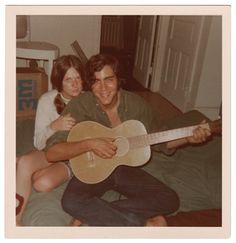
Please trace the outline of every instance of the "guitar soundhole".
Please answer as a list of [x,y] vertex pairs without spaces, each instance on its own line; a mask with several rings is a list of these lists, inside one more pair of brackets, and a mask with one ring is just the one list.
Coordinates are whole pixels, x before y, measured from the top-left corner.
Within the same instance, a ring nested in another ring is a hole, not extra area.
[[116,156],[119,157],[123,156],[128,153],[129,149],[129,143],[127,139],[128,138],[122,137],[117,137],[114,142],[114,143],[117,147]]

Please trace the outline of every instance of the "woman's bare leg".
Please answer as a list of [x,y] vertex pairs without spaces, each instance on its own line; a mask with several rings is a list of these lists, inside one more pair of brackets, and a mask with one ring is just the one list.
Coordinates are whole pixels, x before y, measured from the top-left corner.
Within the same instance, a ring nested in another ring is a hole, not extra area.
[[[69,179],[71,175],[69,174],[71,173],[67,166],[66,167],[65,163],[59,162],[60,163],[53,164],[50,166],[38,171],[34,173],[33,178],[33,185],[34,187],[37,191],[46,192],[50,191],[58,186],[62,184]],[[68,225],[71,226],[81,226],[81,221],[78,219],[72,219],[72,222]]]
[[17,164],[16,179],[16,193],[24,198],[23,204],[20,212],[16,217],[16,224],[19,225],[21,224],[21,218],[28,201],[30,194],[32,190],[32,183],[37,191],[42,191],[47,192],[52,190],[60,185],[70,178],[70,174],[67,167],[64,163],[60,162],[56,163],[49,163],[46,158],[44,152],[35,150],[31,152],[16,159]]
[[20,212],[16,217],[17,224],[20,224],[21,220],[22,214],[28,201],[28,199],[32,189],[32,183],[31,179],[34,172],[43,168],[47,167],[51,164],[46,160],[45,153],[41,151],[33,150],[35,151],[33,151],[16,159],[17,164],[16,177],[16,193],[23,197],[24,201]]
[[63,162],[60,162],[52,164],[51,165],[35,172],[32,179],[33,181],[33,185],[36,190],[42,192],[48,192],[59,186],[69,179],[70,177],[70,172],[67,166]]

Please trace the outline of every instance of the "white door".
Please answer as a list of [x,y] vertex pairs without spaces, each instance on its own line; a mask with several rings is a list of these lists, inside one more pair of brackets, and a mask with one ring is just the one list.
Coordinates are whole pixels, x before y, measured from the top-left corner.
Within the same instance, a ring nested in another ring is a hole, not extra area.
[[141,83],[144,87],[148,87],[149,74],[151,74],[151,64],[153,49],[154,38],[155,34],[156,22],[157,16],[140,16],[140,20],[138,34],[138,38],[137,43],[135,60],[134,64],[133,75],[136,80]]
[[207,33],[203,33],[204,21],[204,16],[171,16],[170,18],[168,31],[166,41],[166,45],[163,63],[161,73],[159,92],[162,95],[178,107],[181,111],[186,111],[193,94],[192,89],[196,87],[196,82],[195,78],[199,69],[199,63],[200,59],[198,58],[202,52],[203,48],[202,42],[203,38],[202,37]]

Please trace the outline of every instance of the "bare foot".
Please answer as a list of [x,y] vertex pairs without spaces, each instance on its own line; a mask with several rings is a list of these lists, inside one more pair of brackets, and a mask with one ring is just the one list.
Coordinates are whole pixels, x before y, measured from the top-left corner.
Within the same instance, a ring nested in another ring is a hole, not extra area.
[[73,219],[70,226],[81,226],[81,224],[82,224],[80,220],[76,219]]
[[168,226],[167,223],[166,218],[165,220],[164,216],[163,216],[160,215],[156,216],[147,220],[145,226],[149,226],[160,227],[164,227]]

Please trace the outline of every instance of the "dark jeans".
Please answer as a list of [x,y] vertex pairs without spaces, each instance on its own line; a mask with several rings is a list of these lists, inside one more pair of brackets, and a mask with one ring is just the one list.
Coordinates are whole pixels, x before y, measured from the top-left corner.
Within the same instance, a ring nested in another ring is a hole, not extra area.
[[[151,175],[139,168],[135,168],[126,166],[120,166],[105,180],[96,184],[86,184],[73,177],[69,183],[64,193],[62,200],[62,205],[65,211],[75,218],[90,226],[143,226],[148,218],[158,215],[167,215],[177,210],[179,206],[179,200],[177,194],[171,189]],[[125,199],[117,200],[118,201],[108,202],[100,198],[104,193],[110,189],[114,190],[125,196]]]

